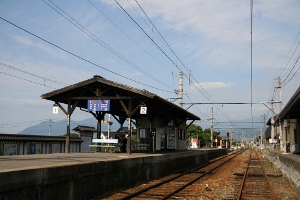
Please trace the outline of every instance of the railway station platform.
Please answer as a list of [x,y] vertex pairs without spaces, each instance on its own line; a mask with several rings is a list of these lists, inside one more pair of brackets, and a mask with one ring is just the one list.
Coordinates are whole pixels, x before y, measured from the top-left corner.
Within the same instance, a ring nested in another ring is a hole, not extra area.
[[178,172],[182,170],[206,163],[210,160],[228,153],[226,149],[193,149],[195,150],[177,151],[162,151],[154,153],[134,153],[130,154],[122,153],[91,153],[47,154],[4,156],[0,156],[0,200],[5,199],[69,199],[75,200],[92,199],[106,192],[132,185],[144,180],[156,179],[169,174]]
[[292,185],[299,195],[300,195],[300,155],[298,154],[285,153],[281,151],[277,150],[264,149],[264,156],[271,162],[279,168],[282,172],[290,181]]

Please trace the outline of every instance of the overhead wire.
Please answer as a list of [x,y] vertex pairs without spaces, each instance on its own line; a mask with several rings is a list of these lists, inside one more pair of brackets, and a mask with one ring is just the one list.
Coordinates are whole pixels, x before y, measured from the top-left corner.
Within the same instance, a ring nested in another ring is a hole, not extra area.
[[[290,62],[295,53],[299,46],[300,40],[297,46],[295,48],[292,54],[292,55],[289,56],[296,42],[298,37],[299,37],[300,33],[300,30],[299,30],[297,35],[287,54],[282,64],[277,73],[276,77],[281,76],[281,77],[285,77],[288,71],[287,69]],[[286,61],[287,59],[288,59],[287,63]],[[289,57],[289,59],[287,58]],[[286,64],[284,63],[286,62]]]
[[297,63],[298,63],[300,56],[300,52],[298,56],[296,59],[292,68],[289,73],[284,79],[282,82],[282,87],[283,87],[289,83],[294,77],[298,72],[300,68],[300,64],[298,68],[299,69],[296,69],[293,75],[288,79],[288,78],[292,72],[295,68]]
[[[112,53],[118,57],[125,62],[144,74],[157,82],[165,86],[173,89],[173,87],[168,85],[150,74],[136,65],[126,58],[121,54],[94,34],[86,28],[76,20],[67,13],[61,8],[53,2],[50,0],[49,1],[58,9],[56,9],[45,1],[45,0],[42,1],[46,4],[63,17],[79,29],[92,39]],[[60,11],[56,10],[59,9]],[[65,17],[68,16],[69,18]]]
[[[252,122],[253,122],[253,103],[252,105],[253,97],[253,65],[252,67],[253,63],[253,41],[252,39],[253,35],[253,31],[252,33],[253,29],[253,0],[250,0],[250,6],[251,28],[251,33],[250,31],[251,39],[251,51],[250,56],[251,72],[250,78],[251,80],[251,114]],[[252,127],[253,127],[253,123],[252,123]]]
[[153,59],[162,66],[166,68],[171,71],[171,69],[165,65],[153,56],[144,48],[135,41],[124,31],[115,23],[104,14],[98,7],[89,0],[88,0],[91,5],[99,12],[111,23],[120,31],[136,45],[140,48]]
[[16,78],[29,82],[39,85],[54,89],[58,89],[53,87],[43,84],[44,83],[40,83],[30,80],[20,77],[10,74],[9,74],[5,72],[0,72],[2,74]]
[[34,76],[36,77],[44,80],[44,82],[46,81],[61,85],[65,86],[69,85],[69,84],[54,80],[47,78],[31,73],[15,67],[4,63],[0,61],[0,65],[1,65],[8,68],[24,73],[29,75]]
[[[185,66],[185,65],[177,55],[175,52],[168,43],[157,28],[149,17],[146,13],[145,11],[138,2],[139,1],[135,0],[137,4],[149,21],[157,32],[164,42],[170,51],[174,54],[176,58],[184,67],[187,71],[188,72],[192,71]],[[206,90],[199,85],[198,82],[193,75],[190,76],[196,81],[197,85],[193,83],[193,84],[202,95],[210,102],[215,102],[212,97],[208,94]],[[230,120],[227,114],[223,108],[224,111],[221,113],[225,113],[225,118],[227,118],[230,122]],[[176,65],[174,61],[173,63],[181,72],[182,70],[177,67],[177,63]],[[187,76],[183,71],[183,73],[187,79],[188,78],[188,74]],[[202,88],[200,90],[198,87],[198,86]],[[217,106],[215,107],[218,109],[220,109]],[[205,94],[201,91],[203,91],[207,94]],[[139,27],[141,27],[140,25]],[[170,58],[169,56],[168,58]]]
[[88,63],[104,70],[111,73],[123,78],[147,87],[163,91],[171,93],[173,93],[173,91],[169,91],[146,84],[127,77],[123,75],[117,73],[100,65],[93,62],[82,57],[55,44],[33,33],[11,22],[7,20],[0,16],[0,19],[25,32],[47,43],[69,54],[75,57]]
[[[149,35],[133,18],[122,6],[117,0],[114,0],[114,1],[121,9],[139,28],[150,41],[164,54],[175,67],[179,70],[181,69],[175,64],[177,63],[173,61],[167,54]],[[186,76],[185,73],[184,75]]]

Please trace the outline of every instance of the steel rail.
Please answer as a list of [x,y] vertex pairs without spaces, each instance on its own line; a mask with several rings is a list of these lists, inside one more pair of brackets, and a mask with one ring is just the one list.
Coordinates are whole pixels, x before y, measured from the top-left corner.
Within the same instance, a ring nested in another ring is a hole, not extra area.
[[[237,199],[239,200],[243,199],[243,192],[245,188],[245,186],[249,176],[249,172],[251,160],[253,154],[253,150],[257,158],[258,162],[258,166],[261,171],[263,173],[254,175],[258,176],[262,175],[264,180],[262,183],[265,183],[267,188],[268,188],[268,193],[269,191],[271,195],[270,195],[273,200],[277,200],[277,198],[271,186],[265,171],[260,159],[256,151],[251,149],[250,155],[249,156],[247,165],[246,170],[244,174],[243,179],[242,179],[239,191]],[[258,199],[259,195],[265,195],[267,194],[254,194],[257,196]],[[257,167],[257,166],[252,166],[252,168]]]
[[224,164],[238,155],[244,151],[240,151],[239,153],[235,154],[228,159],[223,162],[220,164],[216,166],[204,173],[198,177],[189,182],[175,190],[170,193],[163,198],[161,199],[163,200],[167,199],[176,194],[188,186],[193,184],[193,183],[197,181],[201,178],[208,174],[209,174],[214,170],[220,167]]
[[239,151],[238,153],[232,154],[227,155],[208,163],[187,171],[169,179],[163,181],[154,185],[148,187],[138,191],[132,194],[130,194],[125,197],[121,198],[123,200],[127,200],[137,196],[146,192],[150,190],[158,187],[164,184],[168,183],[177,179],[187,174],[193,173],[194,172],[205,167],[213,164],[219,161],[228,157],[230,157],[230,158],[218,165],[207,171],[191,181],[190,181],[177,189],[166,195],[162,198],[160,199],[166,199],[172,196],[180,191],[189,185],[193,184],[193,183],[201,178],[206,175],[210,173],[214,170],[230,160],[236,156],[240,154],[245,151]]

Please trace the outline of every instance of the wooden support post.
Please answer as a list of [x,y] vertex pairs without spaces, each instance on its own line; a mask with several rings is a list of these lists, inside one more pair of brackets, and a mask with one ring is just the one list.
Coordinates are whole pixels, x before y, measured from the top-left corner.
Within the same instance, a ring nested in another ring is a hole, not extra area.
[[55,102],[55,104],[57,104],[60,108],[67,116],[67,131],[66,140],[65,153],[70,153],[70,119],[73,112],[77,106],[77,105],[79,101],[78,100],[74,103],[76,104],[71,105],[70,100],[68,102],[68,107],[67,111],[59,104],[61,103]]
[[131,99],[129,99],[128,104],[128,131],[127,146],[127,154],[131,154],[131,133],[132,135],[131,126],[131,113],[132,115],[131,110]]

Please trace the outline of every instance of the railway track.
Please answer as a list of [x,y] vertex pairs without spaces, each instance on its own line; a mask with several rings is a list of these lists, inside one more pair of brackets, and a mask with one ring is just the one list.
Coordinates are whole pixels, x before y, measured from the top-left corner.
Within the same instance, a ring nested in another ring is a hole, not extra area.
[[206,164],[180,174],[150,186],[126,195],[119,198],[125,200],[130,199],[168,199],[174,197],[181,191],[207,175],[212,173],[212,171],[218,168],[235,157],[244,151],[237,151],[239,152],[232,153],[214,160]]
[[248,164],[241,183],[239,192],[237,200],[238,199],[273,199],[277,199],[273,190],[270,184],[260,159],[255,150],[251,150],[249,157]]

